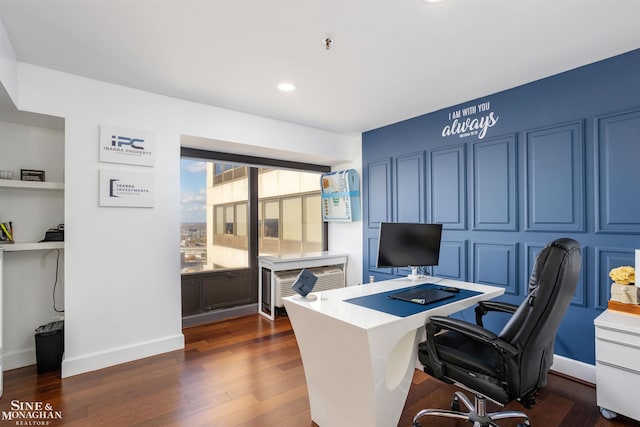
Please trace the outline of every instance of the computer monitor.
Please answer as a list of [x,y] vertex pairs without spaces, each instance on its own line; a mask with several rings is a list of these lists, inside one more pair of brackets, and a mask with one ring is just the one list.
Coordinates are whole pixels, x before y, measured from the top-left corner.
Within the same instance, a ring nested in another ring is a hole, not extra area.
[[418,267],[438,265],[441,240],[442,224],[402,223],[396,223],[382,222],[379,231],[377,266],[381,268],[402,267],[410,267],[412,271],[408,278],[421,279],[425,277],[417,274]]

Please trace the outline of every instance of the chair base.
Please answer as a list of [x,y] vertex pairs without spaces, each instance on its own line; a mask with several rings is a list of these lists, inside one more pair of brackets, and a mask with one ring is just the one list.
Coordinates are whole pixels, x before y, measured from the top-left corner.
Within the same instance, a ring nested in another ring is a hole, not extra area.
[[468,398],[461,392],[455,392],[452,404],[452,409],[459,409],[459,402],[462,402],[469,412],[461,412],[457,410],[425,409],[416,414],[413,420],[413,427],[421,427],[419,419],[424,416],[438,416],[461,419],[473,423],[473,427],[500,427],[493,421],[508,418],[523,418],[524,421],[517,426],[531,426],[530,421],[525,413],[518,411],[507,411],[490,413],[486,413],[486,398],[479,395],[475,395],[475,404],[472,404]]

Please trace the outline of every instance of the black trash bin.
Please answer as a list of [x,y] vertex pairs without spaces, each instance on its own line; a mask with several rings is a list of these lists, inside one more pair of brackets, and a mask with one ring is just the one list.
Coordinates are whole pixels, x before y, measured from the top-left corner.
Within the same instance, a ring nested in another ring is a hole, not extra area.
[[55,321],[39,327],[35,330],[36,358],[37,360],[37,373],[42,373],[59,370],[61,367],[61,363],[64,350],[64,321]]

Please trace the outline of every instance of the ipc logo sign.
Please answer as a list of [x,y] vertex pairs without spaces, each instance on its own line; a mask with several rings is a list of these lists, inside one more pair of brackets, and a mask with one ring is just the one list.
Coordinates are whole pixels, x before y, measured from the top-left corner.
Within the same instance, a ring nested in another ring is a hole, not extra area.
[[154,134],[150,132],[131,129],[119,128],[111,126],[102,125],[100,128],[100,161],[105,162],[147,166],[154,166]]
[[143,145],[145,140],[141,138],[136,138],[124,136],[112,135],[111,142],[112,147],[130,147],[134,149],[145,150]]

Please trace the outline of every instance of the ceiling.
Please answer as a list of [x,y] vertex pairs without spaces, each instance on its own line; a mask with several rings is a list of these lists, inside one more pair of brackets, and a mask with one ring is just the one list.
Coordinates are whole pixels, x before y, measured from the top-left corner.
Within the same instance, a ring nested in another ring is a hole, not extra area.
[[[640,0],[447,0],[435,4],[419,0],[264,0],[198,1],[0,0],[0,16],[19,61],[178,98],[334,131],[355,134],[471,100],[625,52],[640,48]],[[294,92],[279,92],[275,85],[286,80],[298,86]],[[334,40],[327,51],[325,38]]]

